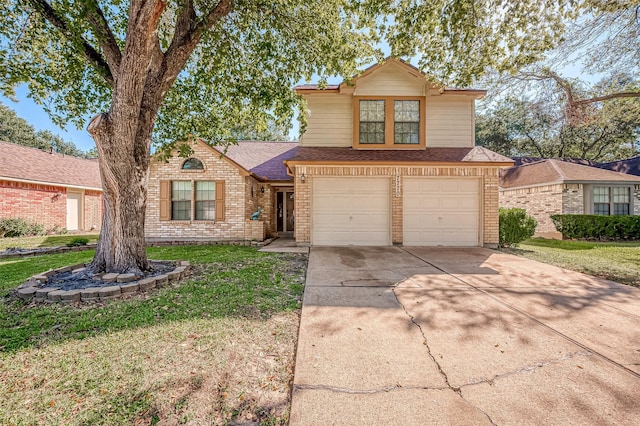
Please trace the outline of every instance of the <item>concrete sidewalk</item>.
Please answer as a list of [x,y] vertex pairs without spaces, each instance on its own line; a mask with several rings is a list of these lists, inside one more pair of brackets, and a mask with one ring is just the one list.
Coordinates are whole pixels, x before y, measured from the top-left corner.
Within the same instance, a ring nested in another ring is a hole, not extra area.
[[553,424],[638,424],[640,420],[640,328],[640,290],[486,249],[401,248],[397,247],[355,248],[311,248],[301,321],[292,400],[291,425]]

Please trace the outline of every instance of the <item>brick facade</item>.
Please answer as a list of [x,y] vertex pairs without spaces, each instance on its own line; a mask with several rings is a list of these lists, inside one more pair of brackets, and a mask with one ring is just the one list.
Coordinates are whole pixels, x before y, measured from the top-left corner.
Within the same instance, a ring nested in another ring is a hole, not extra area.
[[[0,180],[0,218],[21,218],[33,223],[43,225],[46,230],[50,230],[54,228],[66,228],[67,222],[67,188],[62,186],[8,181]],[[85,190],[83,200],[84,207],[83,215],[80,219],[81,231],[100,230],[102,219],[102,192],[98,191]]]
[[[247,236],[255,240],[255,235],[262,234],[273,228],[271,200],[272,192],[269,185],[258,181],[241,168],[224,158],[217,152],[201,142],[192,146],[195,152],[191,157],[199,159],[204,164],[204,170],[181,170],[185,159],[175,156],[166,163],[153,159],[150,167],[145,232],[147,238],[243,240]],[[192,220],[177,220],[160,220],[160,181],[225,181],[224,208],[224,220]],[[256,231],[256,224],[250,224],[251,214],[256,211],[259,205],[264,212],[260,217],[261,227],[265,230]],[[260,191],[263,185],[266,192]]]
[[[582,184],[563,184],[562,187],[562,208],[560,213],[565,214],[582,214],[585,212],[584,203],[584,188]],[[553,229],[555,232],[555,227]]]
[[[534,236],[550,238],[562,238],[561,233],[557,231],[550,217],[555,214],[585,214],[585,189],[590,186],[578,183],[546,185],[532,187],[511,189],[504,189],[500,191],[500,206],[507,208],[524,208],[528,214],[534,217],[538,223]],[[635,185],[633,191],[633,205],[634,215],[640,215],[640,185]]]
[[501,190],[499,194],[500,206],[507,208],[524,208],[528,214],[535,218],[538,223],[535,234],[537,236],[556,237],[561,236],[556,230],[554,225],[550,218],[551,215],[563,213],[563,203],[568,206],[577,207],[576,202],[577,197],[574,189],[565,193],[561,184],[533,187]]
[[[295,201],[296,221],[295,238],[298,243],[308,244],[311,240],[311,189],[314,176],[388,176],[395,186],[396,175],[400,180],[400,190],[398,195],[393,189],[391,196],[391,230],[393,243],[402,243],[403,233],[402,223],[403,219],[402,177],[406,176],[441,177],[445,176],[458,177],[482,177],[482,195],[483,215],[481,228],[483,244],[489,247],[498,243],[498,167],[483,167],[395,166],[332,166],[308,165],[295,167]],[[305,177],[305,184],[300,180],[303,173]]]
[[102,192],[85,190],[84,196],[84,230],[101,230],[102,220],[103,199]]

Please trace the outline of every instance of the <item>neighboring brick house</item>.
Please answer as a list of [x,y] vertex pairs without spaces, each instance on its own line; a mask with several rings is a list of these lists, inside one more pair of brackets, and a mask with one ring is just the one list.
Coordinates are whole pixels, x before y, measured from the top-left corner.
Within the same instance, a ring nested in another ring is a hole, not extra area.
[[[193,146],[199,170],[191,170],[191,163],[175,157],[167,163],[152,162],[146,230],[148,238],[181,238],[258,239],[263,235],[259,225],[250,221],[250,214],[260,206],[265,235],[292,232],[298,244],[329,245],[363,245],[492,246],[498,244],[498,169],[514,164],[512,160],[475,145],[474,102],[486,94],[481,90],[443,88],[429,82],[418,69],[400,60],[389,59],[345,83],[323,87],[305,84],[294,89],[307,100],[308,124],[299,144],[242,142],[221,159],[219,151],[201,142]],[[214,188],[209,193],[198,196],[198,185]],[[282,146],[282,152],[277,154],[264,149]],[[257,158],[252,162],[247,162],[250,153]],[[212,211],[202,213],[206,204]]]
[[[277,233],[292,233],[295,225],[293,218],[293,178],[287,174],[283,161],[291,156],[298,144],[294,142],[270,142],[242,141],[226,149],[213,147],[202,141],[191,142],[193,154],[187,159],[175,155],[165,163],[156,159],[151,162],[145,229],[146,239],[153,240],[171,239],[176,240],[216,239],[221,240],[262,240]],[[259,206],[262,212],[258,221],[250,220],[253,213],[257,211]]]
[[563,237],[555,228],[550,216],[556,214],[609,214],[640,215],[640,177],[554,159],[548,159],[513,167],[503,170],[500,177],[500,207],[514,207],[523,208],[538,221],[535,235],[550,238],[559,238]]
[[83,159],[0,141],[0,218],[22,218],[34,223],[41,224],[48,230],[56,228],[65,228],[70,231],[84,231],[99,230],[102,222],[102,187],[97,160]]

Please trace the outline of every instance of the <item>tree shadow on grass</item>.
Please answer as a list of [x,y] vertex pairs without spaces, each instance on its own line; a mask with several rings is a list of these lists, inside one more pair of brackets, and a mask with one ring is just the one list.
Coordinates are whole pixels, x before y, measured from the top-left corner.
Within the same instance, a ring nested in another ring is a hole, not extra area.
[[[81,339],[103,333],[156,325],[168,322],[202,318],[241,317],[250,319],[267,318],[275,314],[299,308],[306,269],[307,256],[295,254],[262,254],[254,256],[255,249],[243,250],[230,250],[222,256],[222,262],[195,264],[192,276],[181,281],[177,287],[169,287],[135,295],[130,298],[104,303],[67,305],[55,304],[28,304],[8,294],[0,304],[0,351],[9,353],[27,348],[74,339]],[[198,248],[195,252],[201,251],[207,248]]]

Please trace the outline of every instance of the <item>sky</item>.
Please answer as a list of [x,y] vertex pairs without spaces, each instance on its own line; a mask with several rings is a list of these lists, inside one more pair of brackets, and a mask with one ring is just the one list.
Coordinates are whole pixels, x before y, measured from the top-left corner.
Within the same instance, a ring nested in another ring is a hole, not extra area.
[[66,129],[63,129],[52,122],[48,114],[43,110],[42,106],[35,103],[28,97],[28,90],[24,84],[16,89],[16,97],[19,101],[15,102],[8,98],[0,95],[0,101],[6,106],[14,110],[18,116],[24,119],[32,125],[36,130],[49,130],[53,133],[58,135],[66,141],[71,141],[79,148],[86,152],[95,146],[93,140],[85,129],[77,130],[73,124],[69,124]]
[[[16,111],[17,115],[29,122],[36,130],[49,130],[55,134],[61,136],[64,140],[73,142],[77,147],[84,151],[88,151],[95,146],[92,138],[86,130],[86,125],[83,129],[78,129],[71,123],[64,129],[53,123],[48,115],[41,106],[32,101],[28,96],[28,90],[24,84],[16,89],[16,97],[19,102],[14,102],[10,99],[0,95],[0,102]],[[578,65],[569,65],[559,70],[564,77],[579,77],[588,81],[596,81],[595,77],[590,78],[584,74],[582,68]],[[298,139],[299,126],[297,119],[293,119],[293,127],[288,135],[292,139]],[[329,79],[329,83],[340,83],[340,78]],[[90,117],[87,117],[87,125]],[[303,81],[299,83],[307,83]]]

